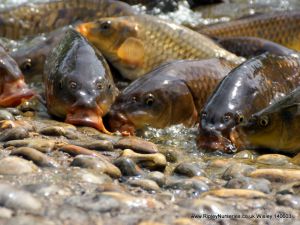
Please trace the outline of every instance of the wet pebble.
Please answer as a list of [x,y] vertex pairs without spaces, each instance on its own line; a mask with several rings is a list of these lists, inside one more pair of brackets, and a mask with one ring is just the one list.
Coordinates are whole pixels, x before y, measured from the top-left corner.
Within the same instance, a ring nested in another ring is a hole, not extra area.
[[78,139],[79,137],[74,131],[73,129],[70,129],[58,126],[48,126],[50,127],[45,127],[41,128],[38,132],[43,135],[50,136],[64,136],[69,139]]
[[146,176],[146,178],[154,181],[161,187],[165,184],[166,179],[165,175],[161,172],[157,171],[151,171],[153,172],[149,172]]
[[204,193],[203,192],[202,197],[210,195],[222,198],[233,198],[231,197],[240,198],[265,198],[266,196],[263,192],[254,190],[242,189],[226,189],[222,188],[220,189],[212,190]]
[[29,161],[18,157],[12,156],[8,156],[10,157],[6,157],[0,160],[0,174],[7,175],[15,175],[29,173],[37,172],[38,171],[38,167],[36,165]]
[[43,225],[54,225],[56,224],[52,221],[44,217],[31,215],[19,215],[17,216],[12,218],[5,224],[8,225]]
[[271,182],[265,179],[258,179],[246,177],[240,177],[238,178],[234,178],[228,181],[228,182],[225,186],[226,188],[243,189],[257,190],[266,193],[270,193],[271,191]]
[[198,176],[206,176],[205,172],[203,169],[205,166],[206,165],[202,162],[183,162],[176,166],[176,167],[173,172],[174,173],[180,175],[189,177]]
[[8,129],[1,132],[0,137],[0,141],[5,142],[5,141],[16,140],[23,139],[29,137],[29,133],[28,130],[22,127],[16,127],[14,128]]
[[276,166],[276,165],[280,166],[281,165],[285,165],[289,163],[290,159],[291,158],[280,154],[265,154],[256,158],[256,162],[258,163],[270,165]]
[[2,184],[4,183],[0,184],[0,205],[9,208],[16,210],[21,209],[30,212],[38,212],[41,210],[42,206],[41,202],[37,199],[30,193],[20,189],[14,187],[14,186],[7,184]]
[[59,148],[59,150],[67,153],[73,156],[80,155],[85,155],[96,156],[101,158],[105,157],[102,154],[96,151],[94,151],[81,147],[75,145],[71,145],[67,144]]
[[137,137],[131,136],[130,137],[126,137],[121,139],[117,142],[114,145],[115,148],[127,149],[131,149],[136,152],[141,153],[156,153],[158,152],[158,148],[156,144],[153,143]]
[[1,207],[0,208],[0,218],[11,218],[13,214],[13,211],[7,208]]
[[242,163],[235,163],[231,165],[224,171],[224,172],[222,176],[223,179],[228,180],[234,178],[246,176],[250,173],[256,169],[254,168],[256,167],[252,166]]
[[3,109],[4,110],[0,109],[0,120],[14,120],[14,116],[8,111]]
[[130,179],[129,181],[128,179],[128,184],[135,187],[140,187],[145,190],[148,191],[159,191],[160,189],[160,188],[156,182],[152,180],[146,179]]
[[31,184],[23,186],[24,189],[29,192],[45,196],[56,195],[68,195],[70,194],[70,190],[69,189],[65,187],[61,187],[57,185],[48,183],[39,183],[37,184]]
[[5,109],[10,113],[15,116],[17,116],[21,114],[20,110],[19,110],[16,108],[9,108],[11,107]]
[[164,169],[167,163],[166,159],[164,155],[160,153],[148,154],[143,154],[137,153],[129,149],[125,149],[122,154],[121,156],[124,157],[131,158],[137,165],[150,169],[155,169],[160,170]]
[[289,194],[300,195],[300,182],[292,182],[290,183],[284,184],[280,186],[277,192],[277,193],[284,194]]
[[95,184],[99,184],[101,185],[107,183],[111,183],[112,181],[112,180],[108,175],[104,174],[92,173],[94,172],[84,169],[79,169],[81,170],[72,171],[72,173],[68,174],[68,178],[72,180],[78,180],[82,182],[92,183]]
[[244,150],[240,151],[233,155],[233,158],[240,159],[246,159],[253,160],[256,156],[254,152],[249,150]]
[[59,167],[59,165],[55,160],[41,152],[33,148],[25,147],[21,147],[11,151],[11,155],[20,156],[21,156],[26,159],[29,160],[33,161],[35,164],[41,167]]
[[264,178],[271,181],[272,182],[279,182],[283,183],[296,181],[300,181],[300,170],[292,169],[275,169],[269,168],[271,169],[257,169],[250,173],[249,176],[255,178]]
[[144,173],[140,167],[135,163],[133,159],[125,157],[119,157],[114,161],[114,165],[118,167],[120,170],[123,176],[136,176],[140,175]]
[[185,190],[189,191],[192,190],[198,192],[196,193],[200,193],[208,191],[209,189],[208,185],[205,183],[203,181],[192,178],[185,178],[179,179],[175,177],[169,177],[169,179],[167,179],[166,184],[164,187],[166,188],[178,190]]
[[105,140],[81,140],[79,141],[74,141],[70,143],[74,145],[75,145],[92,150],[103,151],[113,151],[114,149],[112,142]]
[[46,153],[53,151],[53,150],[55,147],[55,142],[54,140],[50,140],[38,138],[32,138],[34,139],[16,140],[12,140],[7,142],[2,146],[7,147],[11,146],[18,147],[28,147],[33,148],[41,152]]
[[98,157],[86,155],[77,155],[73,160],[70,165],[73,166],[75,166],[83,168],[92,169],[96,171],[101,173],[105,173],[111,176],[112,177],[117,178],[121,176],[121,172],[118,167],[117,167],[111,163],[103,157]]
[[277,195],[276,200],[279,205],[287,206],[292,208],[294,209],[298,209],[299,211],[300,207],[300,196],[296,195],[287,194],[285,195]]

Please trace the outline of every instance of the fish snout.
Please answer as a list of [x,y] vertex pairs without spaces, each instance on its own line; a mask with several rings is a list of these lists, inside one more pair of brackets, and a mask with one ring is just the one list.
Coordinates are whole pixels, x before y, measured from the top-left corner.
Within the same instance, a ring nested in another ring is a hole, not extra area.
[[108,113],[107,118],[108,116],[108,122],[109,126],[112,131],[117,131],[121,132],[124,135],[134,135],[135,133],[135,127],[133,123],[122,113],[120,112],[116,112],[113,110],[112,110]]

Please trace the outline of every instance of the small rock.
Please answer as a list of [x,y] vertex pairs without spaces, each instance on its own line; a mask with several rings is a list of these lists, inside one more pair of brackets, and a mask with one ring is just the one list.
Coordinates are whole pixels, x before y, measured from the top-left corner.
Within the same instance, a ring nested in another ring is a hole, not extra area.
[[205,173],[203,169],[204,166],[203,163],[195,162],[183,162],[176,166],[176,167],[173,172],[177,174],[189,177],[198,176],[205,176]]
[[11,151],[11,155],[21,156],[24,157],[24,158],[32,161],[37,165],[41,167],[59,167],[59,165],[55,160],[41,152],[33,148],[25,147],[21,147]]
[[288,164],[291,158],[280,154],[266,154],[259,156],[256,160],[257,163],[260,163],[270,165],[283,165]]
[[104,156],[100,153],[96,151],[94,151],[81,147],[75,145],[71,145],[67,144],[59,148],[59,150],[67,153],[73,156],[80,155],[85,155],[96,156],[102,158],[107,158]]
[[66,132],[64,128],[59,126],[48,126],[50,127],[45,127],[41,128],[38,132],[41,134],[49,136],[63,136]]
[[228,183],[224,186],[227,188],[242,189],[257,190],[266,193],[270,193],[271,191],[271,182],[265,179],[258,179],[246,177],[240,177],[238,178],[234,178],[228,181]]
[[300,170],[292,169],[257,169],[255,170],[249,174],[250,177],[257,178],[264,178],[271,181],[272,182],[279,182],[284,183],[296,181],[300,181]]
[[3,184],[0,184],[0,205],[9,208],[16,210],[21,209],[30,212],[37,212],[41,209],[42,205],[39,200],[32,196],[31,193],[18,189],[10,185],[1,183]]
[[14,140],[6,142],[4,145],[4,147],[14,146],[15,147],[28,147],[33,148],[41,152],[46,153],[53,151],[53,150],[55,147],[55,141],[53,140],[49,140],[37,138],[32,138],[34,139],[16,140]]
[[89,171],[84,169],[80,169],[80,170],[73,171],[73,173],[68,175],[72,180],[77,179],[84,182],[98,184],[102,185],[106,183],[111,183],[112,181],[110,177],[108,175],[104,174],[95,174]]
[[215,159],[209,162],[209,166],[211,167],[215,167],[224,169],[224,171],[233,164],[237,163],[236,162],[236,160],[229,158],[231,159]]
[[0,137],[0,141],[5,142],[5,141],[16,140],[23,139],[29,137],[29,133],[28,130],[22,127],[16,127],[14,128],[8,129],[1,132]]
[[140,175],[144,173],[136,164],[132,159],[125,157],[119,157],[114,161],[114,165],[118,167],[120,170],[123,176],[136,176]]
[[296,165],[300,165],[300,153],[299,153],[291,159],[291,162]]
[[202,197],[210,195],[222,198],[229,198],[233,197],[238,198],[266,198],[267,196],[262,192],[254,190],[240,189],[226,189],[220,188],[222,189],[213,190],[206,192],[202,194]]
[[164,174],[158,171],[152,171],[154,172],[149,172],[146,177],[146,178],[154,181],[161,187],[165,184],[166,178]]
[[124,157],[130,158],[136,163],[140,166],[143,167],[150,169],[164,169],[167,163],[164,155],[160,153],[148,154],[142,154],[136,153],[133,151],[129,149],[125,149],[122,154],[121,156]]
[[75,145],[92,150],[103,151],[113,151],[114,149],[112,142],[105,140],[99,140],[87,141],[81,140],[79,141],[75,141],[71,143],[74,145]]
[[293,183],[288,183],[281,186],[280,186],[278,191],[276,192],[282,194],[287,194],[300,195],[300,182],[291,182]]
[[244,150],[240,151],[233,155],[233,158],[240,159],[247,159],[252,160],[256,157],[254,153],[252,152],[254,151],[247,150]]
[[32,184],[26,185],[23,187],[25,190],[30,192],[33,193],[45,196],[47,196],[54,195],[52,196],[59,195],[65,195],[70,194],[70,190],[69,190],[66,188],[60,187],[54,184],[44,183],[40,183],[36,184]]
[[54,221],[53,223],[52,221],[40,216],[26,215],[17,215],[17,216],[10,219],[6,225],[41,225],[55,225]]
[[287,194],[285,195],[277,195],[276,199],[278,204],[281,205],[287,206],[292,208],[295,209],[299,210],[300,208],[300,196],[290,195],[291,194]]
[[128,181],[128,184],[132,186],[139,187],[140,187],[145,190],[148,191],[159,191],[160,189],[160,188],[156,182],[152,180],[144,179],[132,179]]
[[14,120],[15,119],[13,115],[9,112],[6,110],[0,110],[0,120]]
[[127,149],[131,149],[136,152],[141,153],[147,154],[148,153],[157,153],[158,151],[158,146],[153,143],[137,137],[131,136],[130,137],[126,137],[121,139],[117,142],[114,145],[115,148]]
[[31,162],[21,158],[12,156],[10,157],[6,157],[0,160],[0,174],[9,175],[15,175],[29,173],[37,172],[38,171],[38,167]]
[[92,169],[102,173],[105,173],[115,178],[117,178],[121,176],[121,172],[118,168],[103,157],[100,157],[102,158],[86,155],[77,155],[73,160],[71,163],[71,166],[79,166],[77,167]]
[[205,192],[209,190],[209,188],[207,184],[200,180],[194,179],[195,178],[180,179],[172,177],[168,179],[166,183],[165,188],[181,190],[192,190],[198,192],[196,193],[200,193]]
[[224,171],[222,178],[226,180],[230,180],[229,179],[241,177],[249,175],[249,173],[255,170],[255,168],[256,167],[241,163],[235,163],[231,165]]
[[0,218],[11,218],[13,214],[13,211],[9,209],[1,207],[0,208]]

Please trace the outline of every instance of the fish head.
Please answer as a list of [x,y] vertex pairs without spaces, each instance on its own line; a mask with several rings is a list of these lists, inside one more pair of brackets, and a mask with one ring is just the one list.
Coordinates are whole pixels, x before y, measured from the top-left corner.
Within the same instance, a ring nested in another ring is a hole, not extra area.
[[[106,133],[108,133],[102,122],[102,118],[108,111],[118,93],[118,91],[114,84],[109,68],[104,58],[89,45],[84,38],[75,31],[71,34],[67,34],[66,39],[62,41],[58,47],[57,51],[63,50],[60,52],[52,52],[52,55],[46,64],[45,73],[47,73],[50,66],[51,66],[49,78],[45,79],[46,87],[46,95],[48,111],[54,115],[66,118],[66,122],[76,125],[90,126]],[[70,48],[66,50],[65,41],[72,41]],[[51,62],[52,59],[56,62]]]
[[193,99],[187,86],[180,80],[164,76],[154,76],[150,73],[136,80],[131,84],[118,96],[109,113],[109,124],[112,130],[118,130],[122,132],[134,133],[136,129],[142,129],[148,126],[156,128],[164,128],[173,124],[184,123],[191,123],[191,118],[194,114],[196,110],[193,101]]

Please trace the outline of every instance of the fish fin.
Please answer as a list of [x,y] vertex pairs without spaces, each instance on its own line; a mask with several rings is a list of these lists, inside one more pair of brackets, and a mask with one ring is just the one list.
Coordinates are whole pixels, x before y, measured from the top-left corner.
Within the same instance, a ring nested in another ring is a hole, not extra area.
[[127,39],[126,39],[119,48],[117,52],[118,57],[126,64],[133,68],[134,68],[138,67],[144,63],[144,60],[145,50],[143,42],[136,38],[131,37]]
[[188,127],[192,127],[197,122],[198,118],[198,113],[196,109],[194,108],[193,112],[190,118],[183,123],[184,126]]

